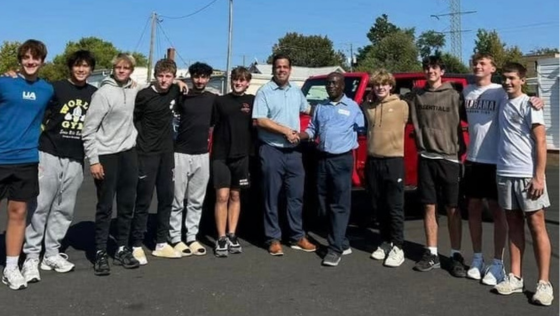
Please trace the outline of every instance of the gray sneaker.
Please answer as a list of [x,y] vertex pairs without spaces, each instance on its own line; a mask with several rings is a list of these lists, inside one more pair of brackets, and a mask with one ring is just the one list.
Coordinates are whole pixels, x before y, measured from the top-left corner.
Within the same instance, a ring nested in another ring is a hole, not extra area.
[[215,250],[214,248],[215,255],[216,257],[220,257],[222,258],[227,257],[229,252],[228,249],[228,241],[227,237],[220,237],[215,243]]
[[509,275],[505,277],[503,281],[497,284],[494,288],[496,292],[502,295],[509,295],[515,293],[522,293],[524,289],[523,279],[519,279],[515,277],[513,273],[510,273]]
[[339,255],[333,252],[328,252],[326,256],[324,258],[322,262],[322,265],[327,266],[336,267],[339,263],[341,260],[341,255]]
[[553,293],[553,288],[550,282],[539,281],[537,285],[536,291],[532,298],[532,302],[535,304],[546,306],[550,306],[551,305],[554,298]]

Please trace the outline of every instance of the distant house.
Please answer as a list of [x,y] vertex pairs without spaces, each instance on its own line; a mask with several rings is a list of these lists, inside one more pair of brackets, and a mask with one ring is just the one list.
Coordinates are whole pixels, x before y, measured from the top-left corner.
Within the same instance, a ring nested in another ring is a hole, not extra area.
[[537,84],[538,90],[537,95],[542,98],[545,104],[543,111],[546,129],[547,146],[549,150],[560,150],[560,114],[560,65],[559,58],[544,58],[536,61]]

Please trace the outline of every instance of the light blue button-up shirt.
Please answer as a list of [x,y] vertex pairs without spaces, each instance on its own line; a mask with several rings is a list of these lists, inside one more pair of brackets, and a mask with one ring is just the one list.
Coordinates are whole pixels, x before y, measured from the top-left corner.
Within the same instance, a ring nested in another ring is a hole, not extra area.
[[[300,112],[305,112],[309,106],[305,97],[299,88],[295,85],[291,83],[284,87],[280,87],[272,80],[260,88],[256,93],[252,115],[253,119],[267,118],[278,124],[288,127],[293,130],[300,132]],[[296,146],[285,139],[284,135],[270,132],[259,127],[258,134],[260,140],[269,145],[283,148],[287,148]]]
[[345,96],[338,102],[333,102],[328,99],[318,104],[315,110],[311,121],[306,131],[310,138],[319,138],[318,150],[332,154],[339,154],[347,152],[358,147],[357,134],[357,130],[364,127],[365,122],[363,113],[356,102]]

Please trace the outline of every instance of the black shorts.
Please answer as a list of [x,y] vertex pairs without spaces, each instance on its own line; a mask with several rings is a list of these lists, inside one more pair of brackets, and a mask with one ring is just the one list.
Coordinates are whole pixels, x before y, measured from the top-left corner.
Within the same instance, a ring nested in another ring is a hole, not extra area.
[[250,188],[249,171],[249,157],[241,157],[243,158],[221,160],[221,159],[212,160],[212,173],[214,188],[217,189],[225,188],[238,189]]
[[418,164],[418,191],[420,203],[425,204],[438,204],[438,196],[445,207],[457,207],[459,198],[459,188],[461,169],[461,164],[442,159],[431,159],[420,157]]
[[38,174],[38,163],[29,163],[25,164],[0,165],[0,200],[6,198],[14,201],[27,202],[37,197],[39,193]]
[[466,161],[465,166],[464,185],[466,198],[469,198],[497,200],[498,195],[496,177],[496,165]]

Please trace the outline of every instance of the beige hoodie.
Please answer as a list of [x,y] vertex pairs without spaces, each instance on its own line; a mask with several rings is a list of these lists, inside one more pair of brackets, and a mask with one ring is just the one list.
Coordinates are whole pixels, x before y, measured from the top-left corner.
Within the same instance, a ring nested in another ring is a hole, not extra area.
[[404,130],[409,117],[409,108],[408,104],[396,95],[390,95],[381,101],[375,100],[371,102],[367,101],[362,104],[368,123],[368,155],[372,157],[384,158],[389,157],[404,157]]

